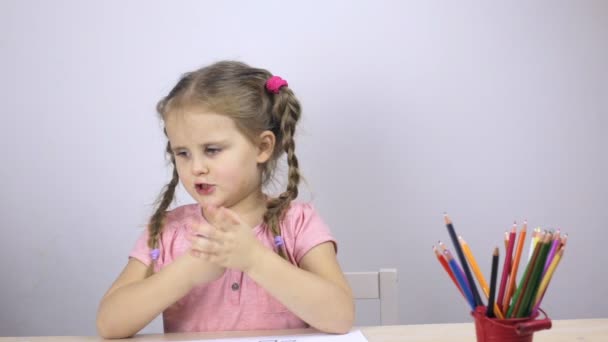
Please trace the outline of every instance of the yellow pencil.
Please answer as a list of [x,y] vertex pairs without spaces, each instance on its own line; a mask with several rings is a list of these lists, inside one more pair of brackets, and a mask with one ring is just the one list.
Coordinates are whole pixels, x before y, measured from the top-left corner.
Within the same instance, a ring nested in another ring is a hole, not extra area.
[[564,248],[562,246],[553,259],[546,273],[543,277],[540,285],[537,292],[534,302],[535,303],[533,307],[536,308],[539,306],[542,299],[550,281],[562,257],[564,252]]
[[[468,263],[470,264],[477,279],[480,284],[485,295],[487,300],[489,296],[489,289],[486,281],[482,273],[479,268],[477,263],[468,245],[464,239],[459,235],[458,239]],[[498,318],[503,319],[504,317],[500,309],[496,303],[494,303],[494,308],[495,314]]]

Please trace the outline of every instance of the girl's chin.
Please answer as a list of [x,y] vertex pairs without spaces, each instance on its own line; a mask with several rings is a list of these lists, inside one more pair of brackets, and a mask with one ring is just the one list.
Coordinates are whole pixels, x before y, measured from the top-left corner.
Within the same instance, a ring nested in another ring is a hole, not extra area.
[[197,201],[198,205],[202,208],[206,206],[209,206],[220,207],[225,205],[223,201],[208,201],[210,200],[203,201],[199,201],[201,200]]

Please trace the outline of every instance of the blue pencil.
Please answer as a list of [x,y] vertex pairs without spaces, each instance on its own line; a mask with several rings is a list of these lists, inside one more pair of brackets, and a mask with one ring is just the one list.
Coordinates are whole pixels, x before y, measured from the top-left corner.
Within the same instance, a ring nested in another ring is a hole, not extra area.
[[470,289],[467,283],[463,272],[458,264],[449,251],[450,250],[445,250],[444,253],[452,270],[460,286],[464,293],[468,303],[471,307],[471,310],[475,310],[475,303]]

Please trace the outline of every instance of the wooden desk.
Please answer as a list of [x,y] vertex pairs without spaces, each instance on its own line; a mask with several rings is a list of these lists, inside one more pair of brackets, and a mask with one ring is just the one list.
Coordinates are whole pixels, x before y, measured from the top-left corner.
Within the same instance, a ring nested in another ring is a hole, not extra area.
[[[462,323],[460,324],[436,324],[363,327],[359,328],[370,342],[398,342],[408,341],[431,342],[475,342],[475,331],[473,323]],[[534,334],[534,342],[608,342],[608,318],[605,319],[554,320],[552,329],[538,332]],[[181,341],[203,339],[235,337],[281,335],[289,335],[315,332],[309,329],[295,330],[245,332],[178,334],[139,335],[131,339],[125,339],[117,341]],[[98,337],[74,336],[66,337],[58,336],[54,337],[42,336],[40,337],[0,337],[0,342],[56,342],[63,341],[72,342],[81,341],[85,342],[94,341],[103,341]]]

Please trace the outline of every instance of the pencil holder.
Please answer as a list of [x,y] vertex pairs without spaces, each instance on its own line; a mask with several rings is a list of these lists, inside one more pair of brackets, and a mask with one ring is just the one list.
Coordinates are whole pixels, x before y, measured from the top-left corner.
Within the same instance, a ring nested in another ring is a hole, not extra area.
[[533,339],[533,333],[537,331],[551,328],[552,322],[545,312],[541,309],[538,310],[543,313],[544,318],[538,319],[538,313],[532,317],[524,318],[506,319],[488,318],[486,315],[486,306],[479,306],[470,314],[474,317],[476,330],[477,342],[531,342]]

